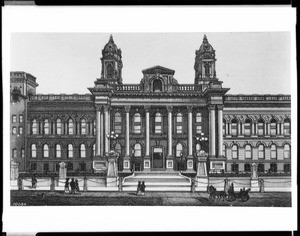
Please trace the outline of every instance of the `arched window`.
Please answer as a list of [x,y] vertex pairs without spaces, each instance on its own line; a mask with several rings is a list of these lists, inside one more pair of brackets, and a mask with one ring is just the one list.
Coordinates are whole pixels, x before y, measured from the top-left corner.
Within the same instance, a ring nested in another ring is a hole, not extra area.
[[264,121],[261,119],[259,119],[257,124],[258,128],[257,126],[258,132],[258,136],[263,136],[264,134]]
[[17,157],[17,149],[13,148],[15,149],[12,149],[12,157],[15,158]]
[[181,156],[183,149],[181,142],[180,144],[179,142],[176,146],[176,157],[181,157]]
[[92,147],[93,158],[94,157],[96,156],[96,144],[94,143]]
[[176,133],[178,134],[182,134],[182,130],[183,126],[182,127],[183,117],[182,113],[178,113],[176,117]]
[[134,156],[137,157],[141,157],[141,153],[142,155],[141,150],[141,144],[137,143],[136,143],[134,147]]
[[115,112],[114,121],[114,127],[115,133],[121,133],[122,131],[122,118],[120,113],[118,111],[116,114]]
[[121,147],[120,143],[116,143],[115,147],[115,151],[120,154],[121,154]]
[[155,133],[158,134],[162,133],[162,115],[160,113],[156,113],[155,118]]
[[245,158],[252,158],[252,149],[250,145],[248,144],[246,145],[245,146]]
[[153,91],[156,92],[161,92],[162,90],[162,83],[160,79],[155,79],[153,82]]
[[235,143],[232,147],[232,159],[237,159],[238,157],[238,147]]
[[277,123],[275,119],[272,119],[270,123],[270,135],[275,136],[277,133]]
[[133,121],[134,125],[133,123],[133,129],[134,133],[141,133],[141,117],[139,113],[135,113],[134,116]]
[[201,113],[197,113],[196,116],[196,133],[198,134],[202,133],[202,117]]
[[263,173],[265,171],[265,167],[263,163],[259,163],[258,166],[258,171],[259,173]]
[[85,119],[81,119],[81,124],[80,122],[81,130],[81,134],[84,135],[86,134],[86,120]]
[[260,144],[258,147],[258,158],[264,159],[265,157],[265,148],[263,144]]
[[60,144],[56,144],[55,149],[56,153],[55,151],[56,154],[56,158],[61,158],[61,145]]
[[284,158],[288,158],[287,159],[291,158],[291,154],[290,145],[289,144],[285,144],[284,147]]
[[276,159],[277,157],[277,146],[274,144],[272,144],[271,147],[271,158]]
[[68,158],[73,158],[73,145],[72,144],[68,144]]
[[37,121],[35,118],[32,122],[32,134],[37,134],[37,130],[38,124],[37,126]]
[[12,123],[17,123],[17,116],[16,115],[12,115]]
[[49,123],[49,119],[45,119],[43,124],[44,126],[44,134],[49,134],[49,126],[50,128]]
[[36,144],[32,144],[31,147],[31,156],[32,158],[36,158],[37,156],[37,149]]
[[19,122],[22,123],[23,121],[23,115],[19,115]]
[[62,123],[60,118],[59,117],[56,121],[56,133],[57,135],[61,135],[62,133]]
[[74,123],[72,119],[69,119],[68,122],[68,134],[70,135],[74,134]]
[[19,127],[19,135],[23,134],[23,127]]
[[49,156],[49,148],[48,144],[44,144],[43,147],[43,157],[48,158]]
[[251,134],[251,120],[250,119],[246,119],[244,126],[244,135],[246,136],[250,136]]
[[231,135],[233,136],[237,136],[237,129],[238,123],[236,119],[233,119],[231,123]]
[[15,135],[17,134],[17,128],[16,127],[12,127],[12,134]]
[[291,134],[291,127],[290,120],[289,119],[285,119],[284,122],[284,135],[288,135],[287,136]]
[[81,158],[85,158],[86,156],[86,149],[85,144],[81,144],[80,147],[80,156]]

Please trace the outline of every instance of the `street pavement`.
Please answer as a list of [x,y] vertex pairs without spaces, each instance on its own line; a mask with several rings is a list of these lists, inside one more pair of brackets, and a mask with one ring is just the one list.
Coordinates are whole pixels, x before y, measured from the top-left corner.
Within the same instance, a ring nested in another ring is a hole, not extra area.
[[41,206],[46,205],[51,206],[60,205],[58,206],[77,205],[104,205],[119,206],[124,205],[128,206],[132,205],[137,206],[258,206],[281,207],[291,207],[291,193],[289,192],[249,193],[250,199],[246,202],[242,202],[238,200],[232,202],[224,201],[210,201],[208,193],[202,192],[197,192],[193,193],[189,192],[146,192],[145,196],[138,196],[133,192],[82,192],[79,194],[66,194],[62,191],[25,191],[11,190],[11,206]]

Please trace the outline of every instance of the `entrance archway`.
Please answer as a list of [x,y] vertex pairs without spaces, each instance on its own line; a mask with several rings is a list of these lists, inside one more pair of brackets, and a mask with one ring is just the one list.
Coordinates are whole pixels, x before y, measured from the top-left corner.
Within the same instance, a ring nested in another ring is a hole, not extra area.
[[155,147],[153,150],[153,166],[154,170],[156,168],[163,168],[163,149],[160,147]]

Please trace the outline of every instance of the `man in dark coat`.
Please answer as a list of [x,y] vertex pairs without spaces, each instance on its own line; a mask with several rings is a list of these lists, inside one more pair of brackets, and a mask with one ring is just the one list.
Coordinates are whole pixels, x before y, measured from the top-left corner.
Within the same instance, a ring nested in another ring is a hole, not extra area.
[[75,182],[73,177],[70,183],[71,190],[71,194],[75,194]]

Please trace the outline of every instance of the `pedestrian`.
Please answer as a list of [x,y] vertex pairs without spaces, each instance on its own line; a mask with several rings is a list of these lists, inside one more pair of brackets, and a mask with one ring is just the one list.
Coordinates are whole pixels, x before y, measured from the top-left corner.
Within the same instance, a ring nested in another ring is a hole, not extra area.
[[141,192],[141,181],[138,181],[138,183],[136,195],[139,195]]
[[36,189],[36,188],[37,178],[36,180],[35,175],[32,175],[32,188]]
[[146,189],[145,183],[143,180],[140,188],[141,190],[141,195],[145,195],[145,187]]
[[73,177],[70,183],[71,190],[71,194],[75,194],[75,182]]
[[70,193],[69,188],[69,178],[66,178],[65,185],[65,194],[68,193]]
[[75,192],[80,193],[79,184],[77,178],[75,181]]
[[191,192],[194,193],[195,191],[195,181],[196,180],[192,179],[191,184]]

